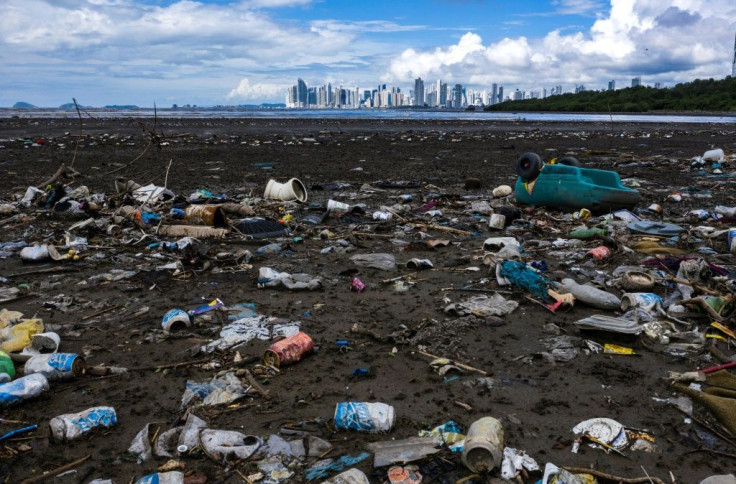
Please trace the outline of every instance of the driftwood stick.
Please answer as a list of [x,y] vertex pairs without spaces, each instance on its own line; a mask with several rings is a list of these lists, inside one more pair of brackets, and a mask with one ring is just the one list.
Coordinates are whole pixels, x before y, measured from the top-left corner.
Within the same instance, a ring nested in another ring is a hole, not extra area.
[[251,386],[262,396],[265,398],[270,398],[269,392],[263,388],[250,371],[246,369],[245,374],[246,377]]
[[599,478],[613,481],[617,483],[626,484],[641,484],[645,483],[666,484],[664,481],[656,477],[626,478],[616,476],[592,469],[575,467],[566,467],[562,467],[569,472],[580,474],[589,474]]
[[471,231],[467,231],[439,225],[433,224],[416,224],[416,227],[424,229],[432,229],[444,232],[468,236],[472,235]]
[[190,366],[199,364],[203,364],[211,361],[211,358],[207,358],[205,359],[196,360],[185,362],[175,363],[173,364],[159,365],[144,367],[129,368],[128,370],[129,372],[138,371],[147,371],[163,369],[167,369],[176,368],[184,366]]
[[[482,375],[487,376],[487,372],[465,364],[452,360],[448,359],[450,363],[462,369],[473,372],[478,373]],[[424,356],[436,359],[443,358],[420,350],[414,350],[418,353]]]
[[391,341],[391,338],[381,335],[376,332],[361,326],[356,323],[351,327],[350,332],[353,333],[368,336],[380,342],[387,342]]
[[70,164],[70,168],[73,167],[74,163],[76,159],[79,143],[79,141],[83,134],[83,124],[81,114],[77,102],[75,98],[72,98],[79,118],[80,133],[76,140],[74,153],[72,160]]
[[49,478],[56,476],[81,464],[90,458],[92,454],[88,454],[82,458],[59,467],[53,470],[44,472],[43,474],[30,478],[24,480],[21,484],[32,484],[44,481]]

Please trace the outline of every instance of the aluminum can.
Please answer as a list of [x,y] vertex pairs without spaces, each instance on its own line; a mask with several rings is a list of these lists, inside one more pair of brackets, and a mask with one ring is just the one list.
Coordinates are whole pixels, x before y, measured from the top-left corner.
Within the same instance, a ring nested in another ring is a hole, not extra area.
[[339,402],[336,406],[334,419],[336,428],[372,432],[381,432],[390,430],[394,423],[395,417],[394,407],[384,403],[376,402]]
[[115,409],[111,407],[99,406],[101,407],[93,407],[78,413],[60,415],[52,419],[49,423],[53,435],[56,440],[63,441],[73,440],[89,432],[96,427],[111,427],[117,424],[117,419]]
[[651,293],[626,293],[621,298],[621,310],[625,311],[631,309],[638,307],[647,307],[655,303],[662,305],[663,301],[657,294]]
[[351,290],[359,292],[363,292],[365,290],[366,286],[358,277],[354,277],[351,282]]
[[189,314],[185,311],[181,309],[172,309],[165,314],[162,319],[162,327],[164,331],[170,331],[179,329],[183,329],[190,326],[191,322]]
[[18,403],[24,400],[36,397],[49,388],[48,379],[42,374],[34,374],[19,378],[8,383],[0,384],[0,405],[10,405]]
[[10,382],[15,376],[15,367],[13,362],[9,355],[5,352],[0,350],[0,383]]
[[607,247],[603,246],[599,246],[589,250],[586,254],[586,256],[591,257],[598,261],[606,259],[611,255],[610,251]]
[[305,332],[299,332],[291,336],[273,344],[267,349],[264,355],[264,360],[265,364],[278,368],[299,361],[314,349],[314,344],[311,338]]
[[49,380],[63,380],[81,376],[86,371],[86,363],[84,357],[73,353],[53,353],[47,354],[34,355],[26,361],[24,368],[24,374],[27,375],[41,373]]

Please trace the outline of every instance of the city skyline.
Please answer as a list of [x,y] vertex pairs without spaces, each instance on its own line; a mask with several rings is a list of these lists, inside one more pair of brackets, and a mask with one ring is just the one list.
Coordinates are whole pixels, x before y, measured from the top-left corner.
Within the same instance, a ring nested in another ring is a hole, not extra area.
[[492,83],[506,86],[506,93],[540,91],[546,86],[564,86],[565,92],[574,92],[580,86],[596,90],[605,89],[611,80],[618,86],[628,86],[632,78],[640,77],[644,85],[663,86],[705,78],[721,79],[736,72],[733,49],[736,26],[736,2],[730,0],[532,0],[509,3],[492,0],[455,0],[344,2],[333,0],[81,0],[75,2],[46,0],[5,0],[0,18],[0,69],[0,107],[23,101],[42,107],[56,107],[76,99],[85,106],[118,105],[159,106],[194,104],[202,106],[283,103],[285,91],[299,78],[349,88],[371,89],[380,83],[396,87],[407,95],[416,91],[415,79],[423,79],[425,92],[441,92],[430,84],[440,79],[449,86],[459,84],[472,91],[492,90]]

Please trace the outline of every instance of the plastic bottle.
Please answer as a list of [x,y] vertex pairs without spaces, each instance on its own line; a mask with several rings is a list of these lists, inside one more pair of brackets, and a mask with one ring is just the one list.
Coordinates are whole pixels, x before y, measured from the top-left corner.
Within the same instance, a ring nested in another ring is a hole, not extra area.
[[722,205],[716,205],[714,209],[715,213],[723,215],[727,217],[736,217],[736,207],[730,207]]
[[598,289],[591,285],[586,284],[582,285],[569,278],[564,278],[561,283],[561,287],[574,295],[576,299],[585,304],[596,308],[609,310],[614,309],[618,309],[621,305],[621,301],[617,296],[602,290]]
[[24,374],[28,375],[42,373],[48,380],[60,380],[73,378],[82,375],[86,368],[85,358],[75,353],[52,353],[46,354],[35,355],[26,361],[24,368]]
[[177,471],[171,471],[169,472],[156,473],[147,475],[136,481],[136,484],[184,484],[184,473]]
[[89,432],[94,428],[102,426],[105,427],[110,427],[117,424],[117,416],[114,408],[101,406],[103,407],[93,407],[78,413],[60,415],[52,419],[49,423],[53,435],[56,440],[63,441],[75,439]]
[[48,390],[49,386],[47,378],[41,374],[34,374],[19,378],[8,383],[0,384],[0,405],[11,405],[36,396],[40,395],[43,391]]
[[0,383],[4,383],[9,382],[15,377],[15,368],[14,364],[9,355],[5,352],[0,350]]
[[377,402],[339,402],[336,406],[334,419],[336,428],[372,432],[380,432],[390,430],[393,425],[395,418],[394,408],[388,404]]
[[608,230],[601,228],[593,228],[589,229],[584,229],[572,231],[569,235],[570,238],[577,239],[585,240],[600,237],[606,237],[608,234]]
[[472,423],[466,435],[462,457],[462,461],[472,472],[486,472],[491,470],[496,467],[500,467],[503,458],[504,440],[504,431],[500,421],[492,417],[484,417]]

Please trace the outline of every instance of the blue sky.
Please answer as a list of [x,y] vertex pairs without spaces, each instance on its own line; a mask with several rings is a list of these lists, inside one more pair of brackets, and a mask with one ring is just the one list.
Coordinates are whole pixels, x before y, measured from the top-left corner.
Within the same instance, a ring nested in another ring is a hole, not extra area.
[[330,83],[348,88],[370,89],[381,83],[410,90],[414,77],[462,84],[473,90],[488,89],[493,82],[504,86],[506,93],[516,90],[539,90],[561,84],[566,92],[583,83],[588,89],[601,89],[613,78],[619,87],[629,86],[632,77],[640,75],[644,84],[685,82],[698,78],[722,79],[731,73],[736,25],[736,0],[550,0],[546,1],[448,0],[400,1],[317,0],[0,0],[0,106],[11,106],[19,100],[50,108],[76,100],[83,105],[128,104],[167,107],[175,103],[204,105],[284,102],[286,89],[301,77],[311,86]]

